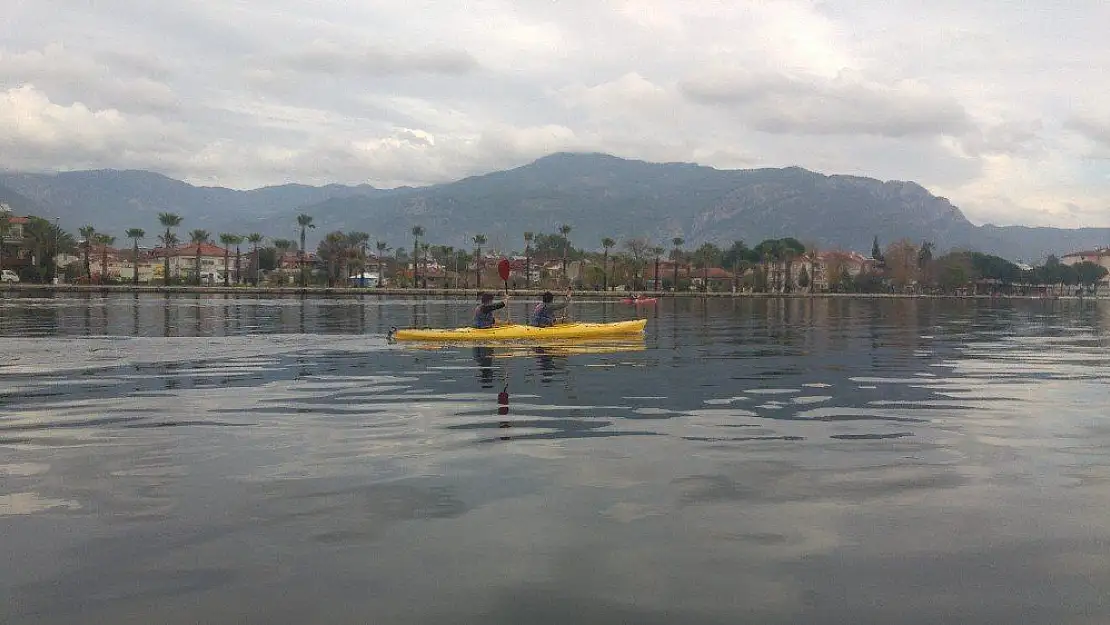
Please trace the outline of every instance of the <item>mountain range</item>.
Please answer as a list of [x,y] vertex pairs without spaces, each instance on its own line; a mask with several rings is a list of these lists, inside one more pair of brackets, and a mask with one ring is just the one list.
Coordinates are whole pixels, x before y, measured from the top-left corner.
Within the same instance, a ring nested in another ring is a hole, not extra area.
[[884,243],[903,238],[934,241],[939,252],[960,247],[1036,263],[1046,256],[1110,244],[1110,228],[1070,229],[972,224],[957,207],[914,183],[818,173],[795,167],[742,170],[722,170],[686,163],[650,163],[605,155],[557,153],[520,167],[431,186],[379,189],[369,185],[316,187],[292,184],[242,191],[216,187],[198,187],[147,171],[94,170],[46,174],[0,172],[0,197],[17,211],[58,218],[63,227],[73,230],[86,223],[122,239],[125,228],[142,227],[152,239],[159,229],[157,214],[166,210],[183,216],[182,235],[195,227],[218,232],[258,232],[271,237],[297,239],[296,214],[308,213],[317,225],[309,244],[331,230],[364,231],[395,246],[409,244],[412,225],[423,226],[428,242],[468,247],[473,234],[484,233],[492,247],[506,251],[523,247],[522,232],[554,232],[561,223],[572,225],[571,243],[589,249],[600,248],[601,237],[645,237],[667,248],[675,235],[685,238],[688,248],[707,241],[729,246],[736,239],[753,244],[763,239],[792,236],[807,244],[870,251],[873,236]]

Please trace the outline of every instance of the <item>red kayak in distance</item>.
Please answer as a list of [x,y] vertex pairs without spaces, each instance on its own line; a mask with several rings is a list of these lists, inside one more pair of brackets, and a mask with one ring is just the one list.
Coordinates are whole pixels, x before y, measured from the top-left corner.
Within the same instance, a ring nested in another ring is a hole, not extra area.
[[658,298],[625,298],[620,300],[622,304],[641,305],[652,305],[657,304]]

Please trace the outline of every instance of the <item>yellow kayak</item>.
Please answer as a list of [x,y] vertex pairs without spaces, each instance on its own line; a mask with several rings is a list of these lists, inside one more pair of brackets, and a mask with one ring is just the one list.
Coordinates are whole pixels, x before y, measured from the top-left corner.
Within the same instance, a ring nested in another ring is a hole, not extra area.
[[500,325],[486,329],[479,329],[467,327],[452,329],[402,329],[392,332],[392,339],[407,341],[475,341],[526,340],[565,339],[622,336],[642,333],[647,323],[645,319],[608,323],[568,323],[545,327],[537,327],[525,325]]
[[580,339],[558,339],[525,341],[490,341],[486,343],[478,343],[471,341],[411,341],[408,348],[415,350],[437,351],[459,347],[462,343],[475,349],[486,349],[491,358],[509,358],[542,356],[603,355],[645,351],[646,347],[642,336],[627,336],[623,337],[607,337]]

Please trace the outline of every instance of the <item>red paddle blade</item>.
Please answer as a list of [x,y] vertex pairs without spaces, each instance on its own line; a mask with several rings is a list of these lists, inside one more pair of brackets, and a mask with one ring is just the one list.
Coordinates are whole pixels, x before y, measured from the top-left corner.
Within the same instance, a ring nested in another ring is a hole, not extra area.
[[509,277],[510,273],[510,262],[506,259],[501,259],[498,264],[498,271],[500,276],[503,281],[507,281]]

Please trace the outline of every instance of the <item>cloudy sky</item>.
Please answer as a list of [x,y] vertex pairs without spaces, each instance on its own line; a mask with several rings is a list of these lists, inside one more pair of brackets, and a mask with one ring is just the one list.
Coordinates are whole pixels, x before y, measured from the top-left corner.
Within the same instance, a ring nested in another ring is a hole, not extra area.
[[1102,0],[761,0],[391,0],[176,0],[4,0],[0,20],[0,168],[40,171],[110,167],[152,169],[190,182],[244,188],[291,181],[314,183],[426,184],[523,164],[554,151],[598,151],[655,161],[690,161],[726,169],[797,165],[820,171],[916,181],[957,203],[975,223],[1110,227],[1110,40],[1110,4]]

